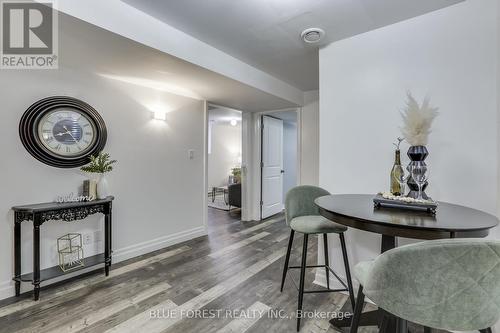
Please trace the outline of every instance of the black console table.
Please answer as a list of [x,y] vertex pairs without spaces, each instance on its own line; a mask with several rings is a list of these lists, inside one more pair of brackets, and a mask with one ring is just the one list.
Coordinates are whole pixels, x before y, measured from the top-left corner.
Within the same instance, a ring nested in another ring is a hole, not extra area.
[[[40,286],[41,282],[55,277],[104,263],[105,275],[109,276],[109,269],[111,265],[112,241],[111,233],[112,221],[112,202],[115,198],[111,196],[104,199],[87,202],[55,203],[47,203],[17,206],[13,207],[14,215],[14,255],[15,275],[13,279],[15,282],[15,292],[16,296],[20,296],[20,288],[21,282],[31,282],[34,287],[34,300],[39,300]],[[84,219],[87,216],[98,213],[104,214],[105,218],[104,253],[83,259],[86,266],[74,269],[66,273],[57,266],[41,270],[40,267],[40,228],[44,222],[51,220],[62,220],[68,222]],[[21,225],[23,221],[29,221],[33,221],[33,273],[21,274]]]

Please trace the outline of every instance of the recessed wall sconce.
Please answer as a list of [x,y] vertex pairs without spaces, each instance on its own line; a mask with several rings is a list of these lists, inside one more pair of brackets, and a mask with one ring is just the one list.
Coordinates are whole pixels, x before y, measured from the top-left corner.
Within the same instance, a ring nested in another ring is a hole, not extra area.
[[237,124],[237,120],[235,119],[231,119],[230,122],[231,127],[232,126],[236,126]]
[[153,119],[158,120],[166,121],[166,112],[162,111],[153,111]]

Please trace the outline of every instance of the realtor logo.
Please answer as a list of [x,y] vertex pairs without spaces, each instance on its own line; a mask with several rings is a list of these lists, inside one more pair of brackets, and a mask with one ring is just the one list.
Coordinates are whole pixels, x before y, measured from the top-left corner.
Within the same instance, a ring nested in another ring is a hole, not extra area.
[[1,0],[1,59],[0,68],[5,69],[56,69],[58,64],[57,57],[57,14],[54,9],[54,5],[53,1],[40,3],[27,0]]

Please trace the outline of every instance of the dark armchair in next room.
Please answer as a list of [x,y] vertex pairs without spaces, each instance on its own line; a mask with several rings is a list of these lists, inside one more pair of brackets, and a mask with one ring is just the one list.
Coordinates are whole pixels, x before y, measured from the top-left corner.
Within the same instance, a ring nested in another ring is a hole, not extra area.
[[241,183],[235,183],[237,184],[232,184],[228,185],[228,204],[230,207],[236,207],[241,208]]

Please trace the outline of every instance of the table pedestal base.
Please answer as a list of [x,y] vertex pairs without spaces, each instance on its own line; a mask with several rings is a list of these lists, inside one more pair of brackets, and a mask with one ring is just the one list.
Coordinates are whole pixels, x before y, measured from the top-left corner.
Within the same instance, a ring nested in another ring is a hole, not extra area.
[[[361,317],[360,322],[360,326],[378,326],[380,323],[382,315],[381,311],[377,310],[373,310],[375,311],[364,312]],[[331,325],[337,328],[341,328],[350,327],[351,325],[352,316],[348,318],[338,319],[331,319],[330,322]]]

